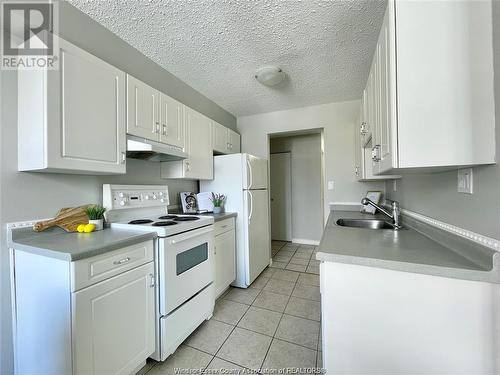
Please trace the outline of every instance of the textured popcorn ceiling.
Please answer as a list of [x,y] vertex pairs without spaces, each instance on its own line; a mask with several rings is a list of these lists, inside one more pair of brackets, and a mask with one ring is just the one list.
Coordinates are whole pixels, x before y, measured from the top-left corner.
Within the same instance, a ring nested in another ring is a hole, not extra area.
[[[233,114],[239,116],[330,102],[356,99],[360,97],[367,77],[386,2],[373,0],[331,1],[306,0],[302,1],[246,0],[192,0],[70,0],[70,2],[170,72]],[[254,73],[257,68],[268,64],[279,65],[287,74],[289,79],[278,87],[271,88],[263,86],[254,79]]]

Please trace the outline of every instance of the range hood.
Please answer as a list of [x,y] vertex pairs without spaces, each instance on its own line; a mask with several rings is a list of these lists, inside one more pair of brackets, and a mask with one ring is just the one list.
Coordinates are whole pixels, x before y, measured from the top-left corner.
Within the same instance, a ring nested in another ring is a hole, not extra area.
[[130,158],[153,161],[173,161],[186,159],[188,156],[181,148],[165,144],[130,135],[127,135],[127,157]]

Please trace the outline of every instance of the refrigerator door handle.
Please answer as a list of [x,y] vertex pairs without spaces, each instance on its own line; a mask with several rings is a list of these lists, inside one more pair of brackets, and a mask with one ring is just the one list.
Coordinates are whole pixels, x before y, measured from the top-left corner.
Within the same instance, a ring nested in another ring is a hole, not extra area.
[[253,174],[251,164],[249,159],[248,157],[246,158],[247,168],[248,166],[247,170],[248,182],[249,180],[247,189],[251,189],[253,182]]
[[250,221],[252,217],[253,213],[253,196],[251,192],[252,191],[247,191],[250,197],[249,205],[250,205],[249,215],[248,220]]

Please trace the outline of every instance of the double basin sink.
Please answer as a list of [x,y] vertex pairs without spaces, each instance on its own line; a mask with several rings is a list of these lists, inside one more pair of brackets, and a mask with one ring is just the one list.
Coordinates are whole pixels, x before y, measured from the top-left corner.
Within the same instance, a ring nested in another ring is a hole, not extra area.
[[379,219],[352,219],[342,218],[335,221],[338,226],[358,228],[375,229],[375,230],[386,229],[395,230],[402,229],[397,227],[391,223],[387,221]]

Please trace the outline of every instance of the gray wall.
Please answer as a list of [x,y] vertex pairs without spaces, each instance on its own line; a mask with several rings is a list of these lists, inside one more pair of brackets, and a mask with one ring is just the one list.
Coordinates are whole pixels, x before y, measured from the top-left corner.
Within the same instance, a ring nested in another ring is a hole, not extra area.
[[322,193],[321,186],[322,182],[321,163],[321,134],[306,135],[272,138],[270,142],[270,153],[287,152],[291,152],[291,176],[292,184],[291,188],[292,196],[292,238],[319,241],[321,238],[323,230],[322,199]]
[[[13,374],[13,356],[11,339],[10,296],[8,253],[5,238],[5,224],[9,222],[28,220],[53,216],[60,207],[91,203],[98,203],[102,201],[102,183],[141,184],[169,184],[171,203],[178,203],[178,191],[198,191],[197,183],[193,181],[161,180],[159,164],[127,159],[127,174],[120,176],[87,176],[56,174],[17,172],[17,80],[15,72],[0,71],[0,198],[0,252],[0,294],[1,299],[0,318],[1,325],[0,358],[0,374]],[[113,34],[67,3],[61,1],[60,14],[60,32],[64,38],[144,81],[213,119],[235,130],[236,118],[179,80],[144,56]]]
[[[473,169],[474,179],[474,195],[461,194],[457,192],[457,171],[429,174],[406,174],[398,184],[398,192],[393,192],[392,182],[386,183],[386,193],[389,198],[399,200],[403,207],[431,217],[493,238],[500,239],[500,165],[476,167]],[[493,47],[495,76],[494,88],[495,86],[496,130],[497,162],[500,155],[500,2],[493,0]]]

